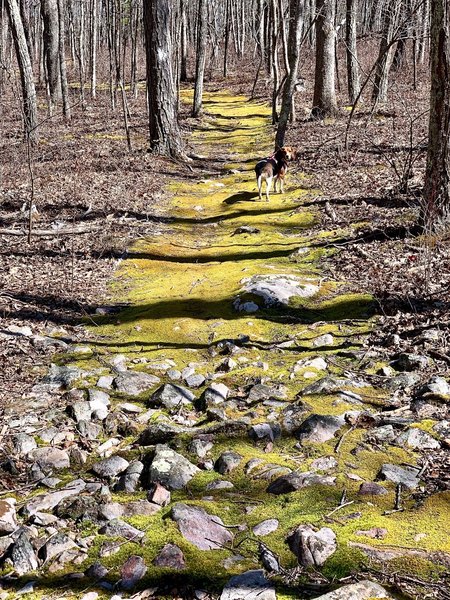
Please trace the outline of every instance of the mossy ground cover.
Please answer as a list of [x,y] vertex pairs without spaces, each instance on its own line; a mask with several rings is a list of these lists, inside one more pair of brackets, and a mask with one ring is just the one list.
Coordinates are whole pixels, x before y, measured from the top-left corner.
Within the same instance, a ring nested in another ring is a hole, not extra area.
[[[318,217],[302,205],[309,191],[297,183],[303,178],[287,179],[285,195],[272,193],[270,202],[258,201],[253,166],[257,159],[269,154],[273,145],[268,106],[223,92],[205,94],[205,116],[191,136],[196,152],[223,164],[222,174],[171,182],[165,189],[169,222],[162,235],[137,240],[120,266],[111,289],[112,298],[129,306],[116,315],[97,319],[93,356],[81,357],[75,362],[85,369],[104,368],[106,358],[120,352],[144,371],[154,362],[172,359],[179,369],[195,362],[198,372],[207,375],[214,373],[223,357],[211,351],[220,341],[245,338],[244,351],[236,356],[236,367],[219,378],[234,391],[260,379],[284,385],[288,403],[310,380],[303,377],[308,368],[293,371],[299,358],[322,356],[334,357],[340,349],[358,348],[370,327],[371,299],[367,294],[341,294],[339,282],[324,280],[319,261],[326,252],[316,246],[309,230]],[[218,516],[235,532],[235,549],[202,552],[184,540],[169,515],[170,507],[152,517],[132,517],[129,522],[146,532],[143,544],[121,544],[119,552],[104,560],[112,581],[118,578],[120,567],[129,554],[143,555],[149,568],[145,583],[151,585],[180,579],[173,573],[150,566],[164,543],[175,542],[183,551],[188,566],[181,578],[195,586],[219,589],[232,574],[257,566],[255,537],[251,528],[266,518],[277,518],[281,526],[263,540],[278,554],[285,569],[295,566],[295,559],[284,542],[289,532],[301,523],[332,527],[338,538],[338,551],[326,564],[324,572],[330,580],[351,574],[369,560],[362,552],[348,545],[353,542],[414,549],[421,533],[420,547],[428,551],[450,551],[446,527],[448,500],[444,493],[417,507],[406,493],[403,512],[386,514],[394,505],[395,489],[388,484],[389,494],[381,497],[360,498],[357,494],[360,481],[373,481],[382,463],[414,463],[414,453],[390,446],[371,448],[364,444],[365,431],[358,429],[349,433],[336,453],[336,441],[298,446],[297,441],[286,435],[271,448],[259,447],[247,439],[217,439],[210,457],[215,461],[223,450],[233,449],[243,457],[240,467],[225,477],[235,485],[233,490],[204,491],[208,482],[223,478],[213,471],[203,471],[192,480],[187,489],[173,494],[173,500],[195,504]],[[250,315],[236,311],[232,301],[242,292],[242,280],[254,275],[292,275],[319,286],[319,293],[307,300],[298,300],[281,310],[262,310]],[[333,455],[338,463],[331,473],[336,476],[337,487],[315,486],[290,494],[275,496],[266,493],[267,481],[249,478],[243,467],[252,458],[306,472],[314,458]],[[337,415],[356,406],[334,395],[313,395],[305,398],[316,413]],[[383,392],[369,388],[356,391],[369,401],[364,408],[383,403]],[[266,420],[272,410],[264,406],[255,406],[244,414],[255,423]],[[384,540],[369,540],[356,532],[375,527],[388,529]],[[335,337],[332,346],[315,347],[315,338],[329,332]],[[344,488],[352,504],[327,517],[338,506]],[[103,539],[98,537],[88,560],[95,562]],[[397,567],[403,572],[415,574],[414,563],[406,561]],[[342,377],[344,370],[330,361],[329,371]],[[179,439],[177,449],[189,456],[187,443]],[[225,569],[224,560],[238,554],[240,558]],[[238,233],[242,226],[255,228],[255,233]],[[313,370],[313,381],[325,373]],[[146,395],[136,400],[146,407]],[[190,101],[191,95],[185,91],[182,99]],[[128,448],[130,440],[125,440],[121,447]],[[131,497],[117,496],[119,502]],[[227,415],[239,419],[243,414]]]

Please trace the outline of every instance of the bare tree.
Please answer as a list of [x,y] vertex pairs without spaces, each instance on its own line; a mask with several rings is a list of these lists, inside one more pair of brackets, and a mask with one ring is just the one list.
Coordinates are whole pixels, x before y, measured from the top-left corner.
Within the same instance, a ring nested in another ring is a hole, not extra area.
[[317,118],[321,118],[334,115],[338,112],[337,105],[335,87],[335,49],[336,45],[335,12],[335,4],[334,0],[317,0],[316,5],[317,14],[316,21],[316,55],[315,82],[313,102],[312,115]]
[[283,96],[276,136],[276,146],[281,147],[284,145],[284,140],[288,121],[291,113],[294,94],[297,81],[297,77],[300,58],[300,45],[303,25],[304,7],[304,0],[290,0],[290,4],[289,8],[290,12],[288,49],[289,47],[288,58],[289,70],[283,92]]
[[37,120],[37,109],[36,94],[34,82],[32,66],[27,43],[18,5],[17,0],[6,0],[6,6],[8,13],[14,42],[21,80],[23,100],[23,106],[24,126],[26,138],[33,144],[38,141]]
[[389,73],[392,64],[393,42],[396,36],[396,30],[398,26],[398,20],[401,7],[401,0],[394,0],[394,2],[387,1],[384,7],[384,21],[378,56],[373,90],[372,95],[372,99],[374,103],[383,102],[387,100]]
[[359,73],[359,68],[357,54],[357,16],[358,0],[346,0],[346,46],[347,68],[348,93],[350,101],[353,104],[358,96],[360,88]]
[[450,214],[450,148],[449,144],[450,128],[450,0],[431,0],[431,58],[430,62],[431,74],[431,87],[428,149],[424,196],[423,217],[424,223],[434,230],[438,230],[448,225]]
[[206,57],[207,29],[207,4],[206,0],[198,0],[197,42],[196,63],[194,97],[192,115],[194,117],[200,116],[202,109],[202,105],[203,87]]
[[43,34],[45,63],[49,96],[49,110],[51,115],[61,96],[61,84],[59,59],[60,53],[59,40],[58,4],[57,0],[41,0],[41,11],[44,28]]
[[173,52],[171,30],[171,0],[151,0],[144,2],[144,25],[146,49],[147,81],[147,92],[148,96],[150,147],[154,153],[176,157],[183,157],[181,135],[178,123],[176,87],[173,75],[172,60]]

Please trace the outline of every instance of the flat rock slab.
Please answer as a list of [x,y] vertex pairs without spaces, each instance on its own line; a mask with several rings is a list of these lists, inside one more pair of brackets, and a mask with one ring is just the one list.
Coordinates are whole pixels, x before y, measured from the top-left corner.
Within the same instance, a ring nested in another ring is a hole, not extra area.
[[392,482],[398,484],[400,483],[409,489],[414,489],[418,486],[420,481],[416,474],[420,471],[409,467],[402,467],[392,464],[383,464],[378,475],[378,479],[391,481]]
[[156,452],[149,469],[149,480],[152,482],[157,482],[171,490],[182,489],[200,470],[182,455],[176,452],[167,446],[158,444],[156,447]]
[[153,394],[150,400],[150,405],[161,405],[168,409],[178,409],[185,405],[190,404],[195,399],[195,395],[188,389],[180,385],[168,383],[162,386]]
[[147,571],[147,567],[142,557],[133,555],[129,557],[122,567],[121,570],[121,578],[120,587],[125,590],[132,590],[138,582],[143,578]]
[[162,549],[155,559],[153,561],[153,565],[160,567],[169,568],[177,570],[182,570],[186,568],[186,564],[184,556],[182,550],[176,545],[171,543],[167,543]]
[[367,580],[344,586],[334,591],[316,598],[316,600],[369,600],[381,598],[385,598],[389,599],[393,598],[384,588],[377,583]]
[[[261,298],[263,307],[268,308],[283,306],[288,306],[291,300],[297,298],[305,299],[310,298],[319,292],[319,286],[311,283],[303,281],[299,278],[291,275],[260,275],[242,280],[243,288],[242,292],[254,295]],[[235,309],[240,310],[241,301],[238,297],[233,304]]]
[[222,520],[217,516],[208,514],[204,509],[197,507],[188,505],[181,503],[176,503],[172,509],[172,517],[177,523],[181,533],[185,539],[193,544],[201,550],[222,549],[230,545],[233,540],[233,535],[224,525]]
[[253,531],[254,535],[259,536],[265,536],[277,530],[279,526],[279,521],[276,519],[268,519],[258,524],[253,527]]
[[266,579],[263,570],[251,570],[231,578],[224,588],[219,600],[276,600],[276,593],[272,583]]
[[113,381],[114,388],[119,392],[131,396],[138,396],[143,393],[148,391],[161,381],[158,376],[140,372],[126,371],[119,374]]
[[42,494],[34,497],[27,503],[23,509],[26,515],[32,515],[37,512],[51,510],[56,507],[66,498],[79,495],[85,488],[87,483],[80,479],[73,481],[63,488],[47,494]]
[[317,442],[321,443],[332,439],[335,435],[345,424],[345,420],[343,416],[335,417],[337,416],[313,414],[309,417],[293,432],[295,437],[301,441]]
[[114,455],[103,460],[93,465],[92,469],[95,473],[101,477],[114,477],[126,470],[129,465],[129,462],[121,457],[116,455]]
[[323,485],[335,485],[335,477],[318,475],[317,473],[305,472],[301,473],[293,472],[277,478],[267,487],[267,492],[277,495],[293,492],[309,486],[318,484]]
[[42,448],[37,448],[30,453],[30,458],[39,464],[41,468],[46,470],[51,469],[59,469],[68,468],[70,465],[70,461],[68,453],[66,451],[51,447],[44,447]]

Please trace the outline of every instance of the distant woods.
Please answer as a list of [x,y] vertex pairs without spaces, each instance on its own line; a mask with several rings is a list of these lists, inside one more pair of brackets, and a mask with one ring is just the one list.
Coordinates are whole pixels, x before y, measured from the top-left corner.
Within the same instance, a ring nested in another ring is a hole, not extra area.
[[[147,89],[149,145],[152,152],[183,158],[184,154],[178,120],[178,92],[181,84],[192,82],[194,90],[191,114],[195,117],[202,115],[204,83],[212,81],[226,87],[228,78],[243,74],[242,83],[247,82],[249,95],[261,89],[270,97],[277,144],[282,146],[290,123],[296,119],[295,99],[299,90],[303,91],[306,67],[314,60],[314,80],[309,82],[301,103],[309,102],[310,117],[321,120],[342,115],[342,103],[354,108],[363,102],[374,110],[389,103],[392,85],[406,68],[411,74],[411,86],[418,86],[418,66],[431,63],[431,90],[430,147],[428,159],[426,189],[429,210],[443,215],[442,205],[448,206],[448,151],[439,152],[438,147],[449,135],[448,98],[450,0],[36,0],[0,0],[0,95],[8,85],[15,86],[20,101],[24,136],[32,145],[38,142],[39,120],[61,116],[69,122],[74,111],[81,111],[100,94],[107,94],[111,110],[122,110],[130,148],[127,97],[136,97]],[[47,115],[41,113],[45,101]]]

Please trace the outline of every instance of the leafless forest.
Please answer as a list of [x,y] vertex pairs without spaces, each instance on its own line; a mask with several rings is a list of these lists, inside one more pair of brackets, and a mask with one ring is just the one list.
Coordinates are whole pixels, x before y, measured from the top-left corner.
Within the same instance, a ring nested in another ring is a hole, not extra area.
[[[169,184],[225,175],[224,158],[216,147],[208,160],[196,153],[191,136],[208,112],[203,100],[206,93],[225,91],[270,105],[273,135],[261,150],[261,159],[270,145],[297,147],[299,159],[290,166],[286,185],[300,182],[308,191],[304,205],[317,216],[309,234],[323,239],[322,277],[344,282],[345,292],[372,294],[378,315],[365,347],[366,356],[377,364],[397,353],[426,357],[421,383],[433,376],[448,377],[450,265],[449,241],[450,173],[450,0],[79,0],[0,0],[0,449],[0,495],[27,485],[25,459],[18,460],[17,470],[7,466],[7,422],[15,412],[27,412],[27,392],[47,372],[55,354],[65,350],[67,338],[74,344],[86,341],[85,325],[109,307],[108,283],[133,242],[162,235],[171,222]],[[419,499],[449,489],[448,458],[450,431],[445,410],[438,419],[447,425],[438,450],[430,452],[428,471]],[[450,598],[444,577],[438,576],[429,589],[424,574],[397,579],[390,573],[377,579],[411,598]],[[319,574],[308,581],[307,598],[328,590]],[[180,585],[170,597],[194,597]]]

